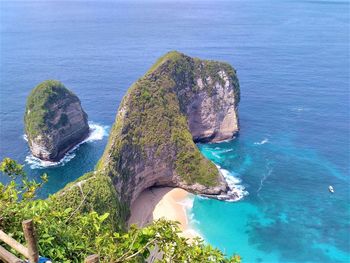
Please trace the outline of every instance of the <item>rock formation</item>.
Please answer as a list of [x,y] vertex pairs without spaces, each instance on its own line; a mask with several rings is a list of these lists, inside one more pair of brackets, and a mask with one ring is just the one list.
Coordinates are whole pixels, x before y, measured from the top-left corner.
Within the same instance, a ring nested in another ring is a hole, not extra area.
[[97,167],[97,172],[111,177],[121,202],[130,205],[144,189],[154,186],[165,186],[180,187],[194,193],[210,195],[219,195],[227,192],[228,188],[227,183],[214,164],[205,158],[198,149],[195,142],[215,142],[232,138],[239,130],[237,110],[240,96],[239,85],[235,70],[229,64],[193,58],[177,52],[170,52],[163,57],[141,78],[131,86],[122,101],[104,153]]
[[33,155],[43,160],[52,161],[59,161],[64,155],[68,151],[86,138],[89,133],[89,128],[87,120],[87,115],[83,110],[79,98],[65,87],[62,83],[54,80],[48,80],[43,82],[33,89],[27,100],[25,116],[25,130],[30,148]]

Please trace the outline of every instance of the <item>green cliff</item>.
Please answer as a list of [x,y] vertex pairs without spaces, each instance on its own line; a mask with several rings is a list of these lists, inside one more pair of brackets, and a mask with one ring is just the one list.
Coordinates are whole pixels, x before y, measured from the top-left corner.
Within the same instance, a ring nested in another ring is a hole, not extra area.
[[217,195],[224,194],[228,189],[226,182],[214,164],[205,158],[199,151],[194,141],[218,141],[232,138],[238,131],[238,123],[237,110],[239,99],[239,86],[235,71],[231,66],[225,63],[192,58],[178,52],[170,52],[158,60],[147,73],[131,86],[122,101],[117,114],[116,121],[112,129],[107,147],[98,165],[98,171],[112,178],[113,183],[122,202],[130,205],[144,189],[153,186],[165,186],[180,187],[195,193],[210,195]]

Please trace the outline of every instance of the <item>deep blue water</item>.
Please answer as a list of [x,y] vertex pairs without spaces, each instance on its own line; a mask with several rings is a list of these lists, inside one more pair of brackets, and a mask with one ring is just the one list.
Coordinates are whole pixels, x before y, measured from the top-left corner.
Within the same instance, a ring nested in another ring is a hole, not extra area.
[[[23,117],[26,97],[34,86],[46,79],[59,79],[79,96],[90,120],[104,127],[112,124],[119,104],[128,87],[150,67],[158,57],[170,50],[178,50],[192,56],[227,61],[237,69],[241,87],[240,119],[241,133],[236,140],[220,144],[198,145],[206,156],[238,178],[249,193],[242,201],[231,203],[195,198],[193,207],[194,225],[207,241],[229,253],[238,252],[246,262],[346,262],[350,260],[350,185],[349,70],[349,22],[350,13],[348,1],[274,1],[245,0],[229,1],[147,1],[92,1],[88,2],[48,1],[1,1],[0,80],[0,158],[7,156],[26,164],[26,169],[31,177],[37,177],[43,172],[48,172],[50,181],[41,193],[42,197],[56,191],[93,168],[103,151],[107,137],[83,144],[74,152],[76,156],[64,165],[45,169],[33,169],[24,160],[30,155],[23,137]],[[335,195],[328,192],[328,185],[334,185]]]

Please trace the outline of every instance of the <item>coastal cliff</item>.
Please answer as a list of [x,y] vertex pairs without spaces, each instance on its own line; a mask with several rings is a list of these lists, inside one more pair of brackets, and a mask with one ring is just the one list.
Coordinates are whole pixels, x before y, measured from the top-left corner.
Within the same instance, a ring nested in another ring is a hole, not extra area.
[[143,190],[153,186],[162,186],[179,187],[194,193],[209,195],[220,195],[228,192],[228,185],[216,166],[202,155],[194,142],[216,142],[232,138],[239,130],[237,110],[240,96],[239,85],[235,70],[228,64],[220,62],[204,60],[190,57],[178,52],[169,52],[157,61],[147,73],[131,86],[122,101],[117,114],[116,121],[112,128],[108,144],[102,157],[97,166],[97,173],[110,176],[118,194],[120,201],[128,206],[136,199]]
[[87,119],[87,115],[82,108],[79,98],[58,81],[52,80],[48,80],[43,82],[34,88],[27,99],[26,111],[24,119],[25,123],[25,130],[31,152],[36,157],[48,161],[59,161],[64,155],[68,151],[86,138],[89,133],[89,128]]
[[[229,64],[192,58],[177,52],[170,52],[163,57],[141,78],[133,84],[122,101],[104,153],[94,170],[82,176],[45,200],[31,200],[35,195],[36,190],[48,179],[46,173],[41,176],[42,182],[27,181],[22,166],[7,157],[1,164],[1,171],[12,177],[23,176],[21,191],[16,192],[16,181],[12,181],[8,189],[5,185],[4,210],[0,227],[9,233],[15,233],[14,237],[23,242],[23,236],[19,227],[21,222],[34,214],[35,227],[39,237],[50,241],[40,247],[40,253],[58,262],[77,260],[82,263],[89,254],[94,253],[99,255],[101,262],[144,262],[156,254],[159,261],[194,262],[240,262],[240,257],[235,255],[227,259],[222,252],[204,243],[201,239],[193,238],[194,234],[181,236],[177,223],[162,219],[164,214],[169,214],[166,209],[161,208],[161,213],[152,212],[152,219],[162,218],[141,229],[132,225],[126,233],[131,206],[143,190],[155,186],[179,187],[188,191],[220,199],[230,195],[231,190],[224,178],[215,165],[200,153],[195,142],[209,142],[230,139],[239,131],[237,111],[239,99],[239,86],[235,71]],[[39,158],[53,160],[60,158],[66,151],[88,135],[87,116],[81,107],[79,99],[58,81],[45,81],[36,87],[28,98],[25,118],[26,132],[31,149]],[[17,203],[17,198],[6,198],[7,188],[12,194],[25,197]],[[168,202],[179,203],[175,196],[169,197]],[[185,223],[181,223],[183,234],[187,231]],[[170,217],[170,220],[181,220],[181,217]],[[142,206],[149,213],[150,207]],[[182,195],[187,195],[186,191],[175,189],[182,191]],[[71,245],[67,247],[67,239]],[[172,206],[169,211],[177,208]]]

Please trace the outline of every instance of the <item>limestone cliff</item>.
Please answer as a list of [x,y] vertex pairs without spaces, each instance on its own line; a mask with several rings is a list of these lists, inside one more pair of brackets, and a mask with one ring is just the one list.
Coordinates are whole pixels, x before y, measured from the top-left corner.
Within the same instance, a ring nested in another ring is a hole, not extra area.
[[25,116],[25,130],[30,148],[33,155],[43,160],[52,161],[57,161],[61,159],[67,151],[68,151],[87,137],[89,133],[89,128],[87,120],[87,115],[83,110],[79,98],[65,87],[62,83],[54,80],[49,80],[43,82],[33,89],[27,100]]
[[132,203],[143,190],[152,186],[165,186],[180,187],[195,193],[217,195],[225,193],[228,189],[226,182],[214,164],[202,156],[195,143],[226,140],[232,138],[239,130],[237,110],[240,96],[239,85],[235,70],[229,64],[193,58],[177,52],[170,52],[163,57],[141,78],[131,86],[122,101],[106,148],[97,168],[99,173],[110,176],[121,201],[127,204]]

